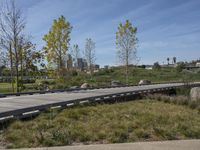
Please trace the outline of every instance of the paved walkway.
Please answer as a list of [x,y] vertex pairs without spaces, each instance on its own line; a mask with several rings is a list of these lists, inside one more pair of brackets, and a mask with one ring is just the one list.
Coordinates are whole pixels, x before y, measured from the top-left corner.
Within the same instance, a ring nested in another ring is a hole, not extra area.
[[39,111],[40,110],[48,109],[48,108],[57,106],[61,106],[66,107],[66,105],[72,104],[78,100],[83,102],[87,102],[88,100],[97,101],[102,99],[96,97],[106,98],[105,99],[109,96],[108,95],[112,97],[113,96],[121,95],[123,93],[128,93],[126,92],[134,93],[143,91],[147,92],[150,90],[154,90],[152,91],[171,88],[178,86],[182,86],[185,84],[181,83],[172,83],[170,84],[163,84],[145,85],[141,86],[119,87],[111,88],[99,89],[87,90],[83,90],[68,92],[49,93],[45,94],[26,95],[20,96],[14,96],[2,98],[0,100],[0,120],[7,119],[14,116],[18,117],[23,115],[26,116],[26,115],[30,116],[30,112],[34,113]]
[[180,140],[178,141],[172,141],[154,142],[139,142],[133,143],[115,144],[111,144],[93,145],[87,145],[73,146],[57,147],[45,148],[41,148],[23,149],[24,150],[200,150],[200,140]]

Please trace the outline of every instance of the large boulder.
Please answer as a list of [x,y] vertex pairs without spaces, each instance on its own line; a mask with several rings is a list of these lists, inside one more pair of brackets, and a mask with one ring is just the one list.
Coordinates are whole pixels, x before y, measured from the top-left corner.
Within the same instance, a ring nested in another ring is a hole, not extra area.
[[111,83],[112,88],[113,87],[122,86],[121,82],[117,80],[113,81]]
[[191,101],[195,101],[200,100],[200,87],[195,87],[190,90],[190,95]]
[[146,85],[151,84],[151,81],[147,80],[140,80],[138,84],[139,85]]
[[77,86],[72,86],[68,89],[75,90],[80,88]]
[[81,86],[81,88],[89,88],[90,87],[88,83],[83,83]]

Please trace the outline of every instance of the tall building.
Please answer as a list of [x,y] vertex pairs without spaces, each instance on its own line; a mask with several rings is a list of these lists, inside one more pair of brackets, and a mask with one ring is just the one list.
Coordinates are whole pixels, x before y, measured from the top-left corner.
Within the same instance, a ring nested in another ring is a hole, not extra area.
[[78,58],[77,61],[77,68],[81,71],[82,71],[86,70],[88,65],[87,66],[87,61],[86,60],[82,58]]

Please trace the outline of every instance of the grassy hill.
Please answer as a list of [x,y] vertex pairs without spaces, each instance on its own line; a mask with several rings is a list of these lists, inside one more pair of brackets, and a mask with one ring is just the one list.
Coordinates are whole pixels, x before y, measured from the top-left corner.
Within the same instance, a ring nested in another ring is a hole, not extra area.
[[139,100],[141,101],[111,104],[106,104],[94,106],[79,107],[69,108],[62,111],[51,110],[30,121],[16,121],[6,128],[1,135],[1,139],[7,147],[11,148],[30,147],[44,146],[67,145],[81,144],[100,143],[117,143],[141,141],[173,140],[178,139],[185,139],[200,138],[200,115],[197,110],[185,106],[175,105],[171,103],[165,103],[160,101],[150,100]]
[[[124,84],[126,83],[125,73],[124,68],[120,67],[116,67],[118,68],[107,69],[107,70],[103,69],[93,75],[92,77],[82,72],[76,73],[70,72],[67,76],[62,79],[40,80],[36,80],[36,83],[30,84],[24,84],[25,87],[24,91],[32,91],[39,90],[39,87],[42,85],[48,86],[51,89],[61,89],[68,88],[72,86],[79,86],[82,84],[86,82],[90,84],[90,85],[94,87],[101,86],[110,86],[111,82],[111,81],[115,80],[119,81]],[[185,70],[181,72],[177,72],[176,68],[162,68],[159,70],[148,70],[141,68],[136,68],[130,67],[129,76],[129,84],[138,84],[138,82],[142,79],[151,80],[149,81],[156,82],[163,82],[184,81],[200,81],[200,71],[196,69],[188,71],[189,70]],[[11,92],[11,84],[7,83],[0,83],[0,93],[4,93]]]
[[[129,84],[138,84],[138,82],[142,79],[151,80],[149,81],[156,82],[168,82],[188,80],[189,81],[200,81],[200,73],[199,71],[194,69],[194,70],[189,71],[185,70],[181,72],[179,72],[174,68],[162,68],[159,70],[149,70],[141,68],[136,68],[130,67],[129,74]],[[120,82],[125,84],[126,82],[125,72],[124,68],[118,67],[114,68],[105,70],[101,70],[93,75],[93,77],[90,76],[85,74],[80,74],[76,76],[71,77],[66,80],[65,85],[71,86],[80,85],[85,82],[87,82],[94,86],[109,86],[111,82],[111,81],[116,80],[120,81]]]

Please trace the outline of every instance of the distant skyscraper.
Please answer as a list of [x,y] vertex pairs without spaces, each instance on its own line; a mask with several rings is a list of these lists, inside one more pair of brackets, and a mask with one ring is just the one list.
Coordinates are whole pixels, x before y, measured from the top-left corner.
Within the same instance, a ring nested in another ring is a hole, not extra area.
[[87,61],[86,60],[82,58],[78,58],[77,61],[77,68],[82,71],[87,69]]
[[73,65],[73,63],[72,56],[69,54],[67,54],[64,60],[64,64],[67,69],[72,69]]

